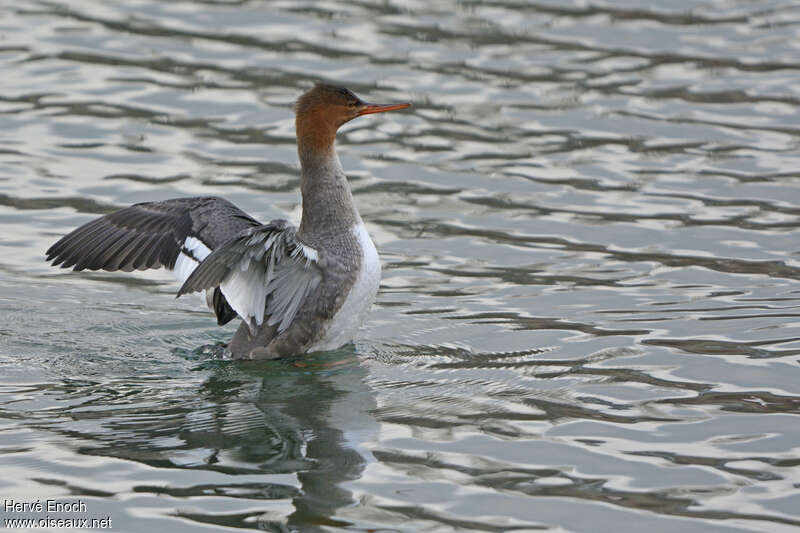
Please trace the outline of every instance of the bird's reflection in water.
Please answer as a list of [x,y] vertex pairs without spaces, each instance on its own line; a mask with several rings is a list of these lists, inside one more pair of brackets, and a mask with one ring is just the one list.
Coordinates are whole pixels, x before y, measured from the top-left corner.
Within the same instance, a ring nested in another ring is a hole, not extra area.
[[265,414],[265,420],[278,419],[282,424],[274,429],[305,448],[302,458],[307,466],[296,472],[302,493],[293,499],[295,511],[288,517],[288,526],[312,525],[347,525],[332,519],[337,509],[353,503],[351,492],[339,486],[344,482],[359,479],[367,460],[356,446],[370,429],[377,430],[377,424],[370,414],[375,406],[375,399],[364,382],[365,371],[353,356],[340,354],[303,361],[300,368],[287,365],[286,380],[270,375],[264,376],[256,405]]
[[[359,447],[379,427],[371,414],[376,400],[365,382],[366,373],[352,349],[305,356],[301,359],[259,362],[213,362],[202,365],[213,372],[194,395],[161,392],[161,401],[154,410],[120,420],[118,411],[98,437],[104,445],[82,449],[83,453],[124,458],[161,468],[184,468],[194,470],[190,486],[155,486],[140,484],[132,488],[135,492],[160,494],[185,499],[178,512],[183,519],[221,526],[279,531],[292,530],[312,531],[325,526],[347,526],[347,522],[336,520],[337,509],[353,504],[353,496],[342,484],[361,476],[370,455]],[[246,499],[243,512],[224,514],[203,510],[209,496]],[[227,474],[222,484],[216,471]],[[114,442],[110,442],[108,429],[113,429]],[[265,502],[262,510],[253,500]]]

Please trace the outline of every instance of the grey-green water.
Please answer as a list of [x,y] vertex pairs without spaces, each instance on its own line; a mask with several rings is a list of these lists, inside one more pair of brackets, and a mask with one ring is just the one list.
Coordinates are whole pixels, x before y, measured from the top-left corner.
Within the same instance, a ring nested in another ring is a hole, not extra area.
[[[792,1],[573,2],[473,1],[253,2],[127,1],[6,2],[0,10],[0,499],[84,501],[88,518],[110,516],[114,531],[184,531],[215,530],[329,531],[782,532],[800,528],[800,8]],[[384,273],[377,303],[354,348],[299,359],[252,364],[216,360],[214,345],[229,340],[234,327],[218,328],[196,298],[173,299],[176,284],[167,273],[77,273],[50,268],[43,251],[62,234],[102,213],[136,202],[192,195],[222,195],[261,220],[300,214],[291,102],[316,78],[339,82],[372,100],[415,102],[410,111],[358,119],[339,135],[339,150],[361,212],[382,256]],[[2,517],[45,516],[3,512]]]

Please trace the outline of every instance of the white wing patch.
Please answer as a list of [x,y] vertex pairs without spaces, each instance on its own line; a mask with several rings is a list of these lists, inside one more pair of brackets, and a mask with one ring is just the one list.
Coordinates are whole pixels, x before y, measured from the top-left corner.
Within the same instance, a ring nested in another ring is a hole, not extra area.
[[238,270],[233,270],[220,284],[220,289],[233,310],[249,324],[253,319],[256,324],[262,324],[264,316],[265,308],[264,302],[267,294],[266,272],[262,266],[250,258],[246,258],[241,261]]
[[[172,272],[175,277],[183,284],[191,274],[199,265],[212,251],[202,242],[197,238],[189,236],[185,240],[174,265]],[[214,309],[213,302],[210,297],[210,294],[205,291],[201,291],[200,295],[211,310]]]
[[230,306],[248,325],[254,335],[258,326],[268,317],[267,324],[271,326],[278,324],[278,331],[284,331],[291,323],[304,300],[318,285],[320,279],[319,272],[310,265],[318,261],[318,251],[296,240],[293,231],[273,231],[265,239],[263,234],[256,234],[249,239],[239,262],[220,283],[220,288]]
[[203,242],[196,238],[190,236],[185,239],[181,251],[178,256],[172,271],[174,276],[183,284],[195,269],[211,252],[211,251]]
[[[197,265],[182,262],[180,266],[188,271],[193,266],[178,295],[205,290],[218,286],[230,306],[248,325],[252,333],[256,334],[258,326],[266,322],[281,332],[289,327],[303,304],[319,284],[321,277],[318,261],[319,255],[317,250],[297,240],[294,228],[285,221],[277,220],[265,225],[244,230],[236,237],[216,249]],[[187,239],[187,244],[198,247]]]

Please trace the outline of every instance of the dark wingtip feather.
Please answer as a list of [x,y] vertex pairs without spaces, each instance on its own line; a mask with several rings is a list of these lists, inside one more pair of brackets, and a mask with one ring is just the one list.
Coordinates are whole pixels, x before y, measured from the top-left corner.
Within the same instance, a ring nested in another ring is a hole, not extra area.
[[45,260],[48,262],[53,262],[53,266],[56,266],[63,261],[60,257],[57,251],[54,250],[56,245],[54,243],[45,253]]
[[69,235],[66,235],[50,246],[45,253],[46,259],[49,262],[55,260],[54,266],[62,262],[63,258],[62,254],[64,243]]
[[238,315],[231,307],[227,301],[220,288],[216,287],[213,294],[213,300],[214,310],[217,317],[217,322],[219,326],[225,325]]

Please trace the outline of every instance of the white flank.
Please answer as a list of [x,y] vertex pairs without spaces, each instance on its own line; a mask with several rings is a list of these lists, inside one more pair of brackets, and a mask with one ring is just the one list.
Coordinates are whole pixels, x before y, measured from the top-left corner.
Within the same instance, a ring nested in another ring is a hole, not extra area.
[[[191,256],[181,251],[176,260],[172,273],[183,284],[186,280],[197,267],[211,252],[211,251],[203,242],[196,238],[187,236],[182,247],[191,253]],[[210,296],[206,295],[206,291],[201,291],[200,295],[203,299],[208,307],[213,310],[213,302]]]
[[362,255],[360,268],[357,279],[351,288],[343,304],[334,316],[323,338],[316,342],[308,351],[324,351],[338,348],[352,341],[367,315],[378,291],[381,275],[381,266],[377,251],[363,223],[359,223],[352,229],[361,247]]

